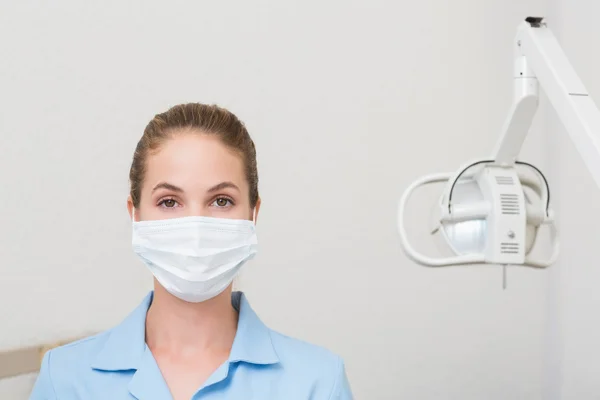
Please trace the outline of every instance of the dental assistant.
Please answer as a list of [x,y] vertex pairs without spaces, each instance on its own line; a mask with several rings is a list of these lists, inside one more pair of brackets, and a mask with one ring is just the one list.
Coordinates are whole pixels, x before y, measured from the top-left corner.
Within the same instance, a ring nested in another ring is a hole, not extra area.
[[150,120],[136,147],[130,171],[130,194],[126,203],[132,220],[133,249],[154,276],[154,288],[119,325],[103,333],[46,352],[30,400],[73,400],[77,399],[202,400],[232,399],[237,400],[353,400],[342,359],[325,349],[277,333],[263,324],[242,292],[232,292],[232,283],[239,270],[257,251],[256,223],[261,203],[258,191],[258,177],[255,146],[242,122],[232,113],[216,106],[194,103],[178,105]]

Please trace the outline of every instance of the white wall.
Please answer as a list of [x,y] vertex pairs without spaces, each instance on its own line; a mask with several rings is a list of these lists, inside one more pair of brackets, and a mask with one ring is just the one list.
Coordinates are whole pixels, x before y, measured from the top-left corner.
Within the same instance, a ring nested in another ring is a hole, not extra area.
[[[561,254],[559,262],[549,271],[548,280],[547,317],[545,349],[544,399],[572,399],[583,400],[599,398],[600,386],[597,375],[600,368],[600,320],[597,315],[600,304],[600,292],[597,287],[600,277],[597,258],[600,192],[560,122],[553,112],[548,112],[546,120],[546,150],[552,159],[549,177],[553,190],[554,205],[561,229]],[[600,15],[600,3],[593,0],[549,0],[549,10],[556,36],[596,104],[600,106],[600,57],[597,49],[600,44],[600,28],[597,22]]]
[[[454,170],[467,159],[489,156],[511,100],[512,42],[516,27],[525,15],[541,13],[542,0],[513,1],[429,0],[410,2],[372,1],[333,1],[183,2],[80,2],[63,0],[59,2],[1,2],[0,7],[0,182],[0,321],[0,349],[28,345],[107,328],[120,321],[150,287],[150,276],[130,252],[129,222],[125,209],[128,169],[133,148],[149,118],[173,104],[188,101],[216,102],[233,110],[246,122],[258,145],[263,205],[259,228],[262,253],[243,275],[240,283],[266,322],[276,329],[328,347],[344,356],[357,399],[541,399],[546,274],[539,271],[510,269],[508,291],[502,291],[499,268],[459,268],[434,271],[414,265],[402,254],[395,228],[396,201],[410,180],[429,172]],[[0,398],[19,399],[30,378],[0,383]],[[545,165],[538,128],[524,150],[525,159]],[[426,207],[416,207],[415,215],[426,216],[433,196]],[[420,236],[419,246],[427,248],[426,236]]]

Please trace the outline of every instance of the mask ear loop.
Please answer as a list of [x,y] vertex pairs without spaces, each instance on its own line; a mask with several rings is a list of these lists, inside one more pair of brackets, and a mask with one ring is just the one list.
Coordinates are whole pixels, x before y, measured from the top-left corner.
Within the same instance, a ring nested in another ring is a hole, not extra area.
[[255,226],[256,224],[257,208],[255,207],[253,211],[252,222],[253,222]]

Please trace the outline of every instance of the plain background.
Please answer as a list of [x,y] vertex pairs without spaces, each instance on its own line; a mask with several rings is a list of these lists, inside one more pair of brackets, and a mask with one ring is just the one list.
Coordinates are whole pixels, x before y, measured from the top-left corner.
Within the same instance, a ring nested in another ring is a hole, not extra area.
[[[245,121],[257,145],[263,204],[259,220],[260,255],[243,272],[239,284],[266,323],[280,331],[327,347],[344,357],[356,399],[556,399],[598,399],[600,359],[597,283],[600,277],[596,259],[599,192],[545,99],[520,159],[539,165],[548,174],[562,233],[561,261],[547,271],[509,268],[508,290],[502,291],[500,268],[487,266],[432,270],[415,265],[403,255],[396,230],[396,203],[403,190],[414,179],[426,173],[453,171],[466,161],[489,156],[509,108],[512,92],[512,42],[517,26],[527,15],[545,15],[592,96],[600,98],[598,45],[600,6],[595,0],[245,1],[119,1],[0,1],[0,311],[0,349],[34,345],[106,329],[121,321],[151,287],[151,276],[130,250],[130,223],[125,206],[128,170],[135,145],[151,116],[181,102],[196,101],[224,105]],[[436,247],[426,233],[429,213],[443,186],[414,201],[409,219],[418,248],[435,253]],[[35,375],[0,381],[1,399],[27,399]]]

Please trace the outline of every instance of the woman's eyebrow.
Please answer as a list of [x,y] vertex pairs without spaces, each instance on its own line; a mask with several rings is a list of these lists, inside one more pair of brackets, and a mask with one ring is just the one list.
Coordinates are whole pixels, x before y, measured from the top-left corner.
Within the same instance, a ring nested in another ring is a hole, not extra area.
[[154,186],[153,190],[152,188],[152,192],[153,192],[159,189],[165,189],[180,193],[184,190],[174,185],[167,182],[161,182]]
[[231,182],[227,181],[218,184],[210,188],[207,192],[211,193],[217,191],[222,190],[227,188],[231,188],[236,190],[239,191],[239,190],[238,186]]

